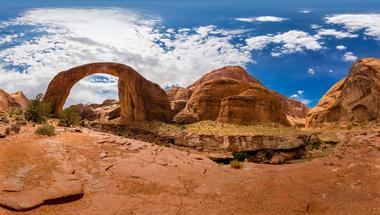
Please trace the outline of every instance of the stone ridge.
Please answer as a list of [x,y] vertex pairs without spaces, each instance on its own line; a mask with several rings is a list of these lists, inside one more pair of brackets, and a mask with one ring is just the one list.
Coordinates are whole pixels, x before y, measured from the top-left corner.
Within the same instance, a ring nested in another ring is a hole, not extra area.
[[347,77],[341,80],[331,87],[331,88],[320,100],[316,107],[313,108],[309,113],[307,119],[306,126],[310,128],[332,127],[341,126],[345,127],[354,124],[358,124],[372,122],[377,122],[380,117],[380,59],[370,58],[365,58],[354,63]]

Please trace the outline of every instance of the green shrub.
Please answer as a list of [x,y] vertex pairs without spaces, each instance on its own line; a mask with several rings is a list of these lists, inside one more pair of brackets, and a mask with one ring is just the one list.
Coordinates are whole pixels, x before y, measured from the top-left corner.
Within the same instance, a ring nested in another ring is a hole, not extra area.
[[55,127],[51,125],[47,124],[45,124],[37,128],[36,133],[40,135],[44,135],[51,136],[55,135]]
[[77,108],[78,107],[72,106],[63,110],[60,114],[60,117],[59,124],[62,126],[70,127],[69,126],[80,124],[79,123],[81,119],[80,115]]
[[47,121],[47,117],[48,119],[51,115],[50,116],[51,107],[50,109],[50,104],[43,101],[42,100],[42,94],[38,94],[35,99],[31,100],[31,101],[25,112],[25,118],[28,122],[29,121],[36,123],[43,123]]
[[243,168],[243,163],[239,161],[234,159],[235,160],[231,160],[230,163],[231,168],[239,169]]
[[239,151],[240,152],[234,152],[233,154],[234,160],[242,161],[246,160],[244,159],[247,158],[247,153]]

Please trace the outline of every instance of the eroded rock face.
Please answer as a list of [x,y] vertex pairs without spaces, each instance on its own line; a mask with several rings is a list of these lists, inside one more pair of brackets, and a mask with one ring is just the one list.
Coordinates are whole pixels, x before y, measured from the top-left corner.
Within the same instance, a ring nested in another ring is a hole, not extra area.
[[26,97],[22,91],[18,91],[14,93],[11,93],[10,95],[15,102],[22,108],[26,108],[29,104],[30,102],[28,98]]
[[52,112],[56,115],[60,112],[69,94],[71,89],[78,81],[87,76],[96,73],[104,73],[113,75],[119,78],[118,88],[119,92],[120,108],[120,114],[121,122],[127,123],[128,122],[151,120],[170,121],[172,118],[172,114],[166,92],[158,85],[147,80],[132,68],[122,64],[112,63],[92,63],[73,68],[59,73],[51,82],[44,97],[44,101],[49,102],[52,107]]
[[2,111],[6,111],[10,108],[14,107],[15,108],[26,108],[29,103],[29,101],[27,97],[20,91],[10,94],[5,91],[1,89],[0,90],[0,110]]
[[198,80],[186,88],[191,92],[189,93],[192,93],[201,88],[202,85],[207,82],[213,80],[225,78],[226,79],[231,79],[239,81],[246,83],[261,84],[258,80],[255,79],[246,72],[242,67],[238,66],[226,66],[219,69],[215,70],[214,70],[204,75]]
[[218,121],[222,122],[231,123],[240,123],[263,122],[276,122],[285,125],[290,125],[286,117],[284,107],[280,100],[270,91],[262,88],[252,88],[238,95],[234,96],[227,97],[222,100],[219,114]]
[[286,117],[291,116],[295,118],[305,118],[308,108],[300,102],[289,99],[282,95],[268,89],[257,80],[252,77],[242,67],[228,66],[211,72],[205,75],[187,88],[191,94],[191,96],[184,109],[179,112],[174,118],[174,122],[186,124],[204,120],[218,120],[224,122],[243,123],[268,122],[274,122],[289,125],[289,122]]
[[347,126],[352,123],[364,123],[373,121],[377,122],[380,118],[380,59],[366,58],[358,61],[353,65],[347,77],[337,83],[322,97],[317,106],[310,111],[307,118],[306,126],[310,128],[323,127]]
[[185,108],[187,102],[190,96],[190,91],[187,89],[182,87],[176,86],[174,86],[167,90],[166,90],[172,111],[173,109],[174,114],[176,114]]

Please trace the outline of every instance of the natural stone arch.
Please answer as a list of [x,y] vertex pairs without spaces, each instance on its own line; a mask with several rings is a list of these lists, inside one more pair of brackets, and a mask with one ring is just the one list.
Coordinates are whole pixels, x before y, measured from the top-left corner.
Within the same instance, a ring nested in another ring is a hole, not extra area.
[[152,120],[168,121],[172,120],[172,112],[165,91],[157,84],[147,80],[132,68],[123,64],[113,63],[93,63],[89,64],[83,65],[58,73],[50,83],[43,99],[46,102],[50,103],[52,109],[51,111],[56,117],[62,109],[72,87],[81,79],[91,74],[100,73],[110,74],[119,78],[118,85],[118,90],[121,110],[120,117],[122,123],[139,121]]

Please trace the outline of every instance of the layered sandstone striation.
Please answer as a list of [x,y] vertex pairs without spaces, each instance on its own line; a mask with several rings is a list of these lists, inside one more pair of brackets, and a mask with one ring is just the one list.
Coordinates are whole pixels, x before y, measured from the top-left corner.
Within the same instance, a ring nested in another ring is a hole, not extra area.
[[293,119],[304,119],[309,108],[300,102],[290,99],[276,92],[269,90],[261,83],[246,72],[243,68],[236,66],[228,66],[213,71],[203,76],[187,88],[191,96],[187,102],[185,107],[174,117],[174,122],[186,124],[204,120],[215,120],[223,122],[236,123],[240,124],[264,122],[272,122],[279,123],[284,125],[295,124]]
[[120,108],[120,114],[121,122],[130,122],[150,120],[170,121],[173,116],[166,93],[159,85],[147,80],[132,68],[123,64],[113,63],[92,63],[70,69],[59,73],[51,82],[44,97],[44,101],[49,102],[52,107],[52,112],[56,115],[60,112],[69,94],[71,89],[78,81],[87,76],[96,73],[103,73],[112,75],[119,78],[118,88],[119,92]]
[[358,61],[353,65],[347,77],[335,84],[321,99],[317,105],[309,113],[307,119],[306,126],[310,128],[325,128],[339,126],[348,126],[353,123],[379,122],[380,116],[380,59],[366,58]]

